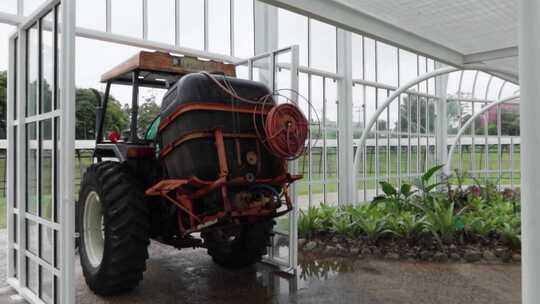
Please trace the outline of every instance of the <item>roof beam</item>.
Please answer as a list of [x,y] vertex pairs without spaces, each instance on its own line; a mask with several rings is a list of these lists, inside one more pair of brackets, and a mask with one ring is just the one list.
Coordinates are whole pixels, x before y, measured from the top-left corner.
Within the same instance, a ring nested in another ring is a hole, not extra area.
[[474,63],[478,63],[495,60],[516,57],[518,57],[518,46],[503,48],[476,53],[468,54],[464,56],[464,63],[467,64]]
[[349,31],[377,39],[386,43],[411,51],[419,53],[451,65],[462,66],[464,57],[460,52],[456,51],[432,41],[383,21],[342,3],[331,0],[258,0],[266,3],[298,13],[336,26]]
[[24,17],[13,14],[6,13],[0,12],[0,24],[6,24],[15,26],[21,24],[25,19]]

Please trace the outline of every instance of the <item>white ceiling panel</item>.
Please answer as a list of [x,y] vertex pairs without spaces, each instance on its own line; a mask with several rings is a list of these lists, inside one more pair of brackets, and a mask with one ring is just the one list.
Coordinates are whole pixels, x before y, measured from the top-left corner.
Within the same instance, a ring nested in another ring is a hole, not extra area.
[[356,10],[393,25],[428,39],[464,54],[468,54],[509,47],[517,46],[518,14],[518,0],[513,0],[335,0]]

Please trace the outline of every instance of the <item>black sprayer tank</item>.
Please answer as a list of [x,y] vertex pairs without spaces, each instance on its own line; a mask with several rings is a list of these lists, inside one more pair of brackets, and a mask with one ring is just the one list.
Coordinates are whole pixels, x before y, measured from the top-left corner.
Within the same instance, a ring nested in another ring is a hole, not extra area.
[[[174,113],[180,106],[190,103],[214,103],[224,104],[232,108],[232,112],[222,111],[195,110],[186,112],[171,121],[159,134],[162,148],[176,141],[187,134],[198,132],[210,132],[220,127],[224,133],[243,134],[251,134],[256,135],[253,119],[253,114],[234,112],[234,107],[247,104],[232,98],[226,93],[207,75],[195,73],[183,77],[172,86],[163,99],[161,111],[162,122]],[[169,179],[182,179],[194,176],[203,180],[216,180],[219,176],[219,162],[214,137],[207,137],[194,139],[184,142],[163,158]],[[229,172],[231,177],[264,178],[275,177],[282,172],[282,161],[271,155],[257,138],[238,139],[226,138],[224,141]],[[218,75],[212,75],[221,83],[232,87],[237,95],[247,99],[257,101],[271,92],[265,85],[257,82]],[[256,116],[257,121],[261,120],[260,116]]]

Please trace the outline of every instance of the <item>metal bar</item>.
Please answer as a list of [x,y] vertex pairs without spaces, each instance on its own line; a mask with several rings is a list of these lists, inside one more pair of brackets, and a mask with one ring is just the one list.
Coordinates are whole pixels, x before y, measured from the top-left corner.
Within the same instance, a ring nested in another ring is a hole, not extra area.
[[249,80],[253,80],[253,62],[250,58],[250,60],[248,60],[248,78]]
[[19,16],[23,16],[24,14],[24,8],[25,0],[18,0],[17,3],[17,15]]
[[[322,77],[331,78],[337,80],[342,79],[342,75],[333,72],[329,72],[310,67],[304,66],[299,66],[298,69],[300,72],[307,73],[315,75]],[[284,63],[280,63],[277,67],[284,69],[288,69],[290,68],[290,64]],[[267,55],[262,54],[264,55],[255,56],[258,57],[266,57]],[[243,61],[238,62],[242,64]]]
[[[380,176],[379,143],[379,125],[380,124],[376,123],[375,134],[375,168],[376,186],[376,192],[375,190],[376,195],[379,195],[379,186],[378,184]],[[374,65],[375,71],[375,82],[378,82],[378,53],[377,42],[375,39],[374,44],[374,57],[375,67]],[[379,89],[375,89],[375,107],[378,108],[379,99]]]
[[[498,178],[498,184],[500,187],[500,181],[502,177],[502,156],[501,137],[502,133],[501,116],[501,109],[499,104],[497,107],[497,148],[498,154],[497,152],[498,166],[499,175]],[[505,80],[501,86],[498,96],[499,100],[501,98],[504,87],[505,86],[507,82]]]
[[26,258],[39,265],[39,266],[44,268],[52,274],[57,277],[60,275],[60,271],[47,262],[45,261],[37,255],[28,250],[22,250],[25,252],[23,252]]
[[15,184],[13,180],[15,176],[15,170],[16,150],[14,137],[15,135],[13,123],[14,119],[14,110],[13,108],[15,95],[16,71],[16,65],[15,60],[17,51],[15,39],[9,39],[7,89],[7,136],[8,148],[6,151],[6,162],[7,168],[5,180],[7,181],[6,189],[7,215],[6,221],[8,232],[7,257],[7,278],[11,278],[15,276],[15,264],[13,253],[15,238],[16,227],[14,225],[13,211],[14,207],[16,192],[14,188]]
[[[375,132],[376,130],[375,137],[375,145],[374,149],[375,153],[375,181],[376,179],[375,191],[376,195],[379,195],[379,184],[378,186],[380,169],[379,164],[379,135],[378,133],[379,129],[379,124],[377,123],[375,127]],[[375,89],[375,108],[378,108],[378,89]]]
[[322,158],[323,164],[322,168],[323,184],[323,201],[326,205],[327,201],[327,141],[326,118],[326,107],[327,103],[326,92],[326,78],[323,76],[322,81],[323,108],[322,119],[322,129],[323,133],[322,135],[323,141]]
[[[309,149],[308,164],[308,174],[309,178],[308,180],[309,184],[308,188],[309,194],[309,200],[308,205],[311,209],[312,195],[313,172],[313,153],[312,146],[313,136],[312,138],[313,133],[311,131],[310,133],[310,140],[308,144]],[[312,85],[312,76],[311,74],[307,74],[308,80],[308,100],[312,100],[312,91],[311,93]],[[312,108],[308,106],[309,118],[309,123],[311,124],[313,118],[312,115]]]
[[[460,142],[459,145],[459,171],[463,173],[463,166],[462,168],[463,160],[463,148]],[[463,114],[462,103],[461,100],[458,101],[459,105],[458,110],[459,108],[459,115],[458,113],[459,119],[459,127],[461,130],[462,124]],[[458,97],[461,97],[462,93],[462,87],[463,77],[464,71],[461,71],[458,88]]]
[[[401,171],[401,158],[402,154],[401,143],[401,129],[402,125],[401,116],[401,96],[398,96],[398,120],[397,133],[396,137],[398,138],[397,156],[397,175],[398,181],[396,182],[400,185],[402,184]],[[401,69],[400,64],[401,66],[400,54],[401,50],[399,47],[397,50],[397,82],[398,88],[401,84]]]
[[276,54],[274,53],[273,52],[270,56],[270,65],[268,73],[269,81],[269,85],[272,91],[274,91],[277,89],[276,86],[276,76],[274,72],[274,69],[276,65]]
[[106,2],[106,31],[107,33],[111,33],[112,31],[112,0],[105,0]]
[[180,1],[182,0],[175,0],[175,46],[178,47],[181,45],[181,41],[180,22]]
[[415,135],[417,143],[416,160],[416,174],[418,174],[421,172],[420,168],[421,148],[420,136],[421,137],[420,131],[421,125],[420,118],[421,106],[421,102],[419,97],[417,97],[416,100],[416,110],[417,108],[416,115],[417,115],[416,120],[416,130]]
[[[298,225],[299,207],[297,203],[297,199],[298,197],[296,185],[292,184],[290,191],[293,204],[292,203],[293,208],[289,214],[289,263],[291,268],[295,273],[298,265]],[[291,81],[290,86],[293,91],[298,92],[299,88],[299,77],[298,73],[299,57],[299,46],[294,46],[291,51],[291,64],[292,68],[291,73]],[[293,173],[298,174],[298,161],[294,161],[292,165]],[[293,94],[293,102],[298,102],[296,94]],[[276,71],[276,65],[273,66],[274,74]]]
[[[368,188],[367,179],[366,167],[367,163],[367,148],[365,144],[359,142],[358,147],[356,152],[357,154],[362,152],[363,170],[363,201],[366,202],[367,200],[367,186]],[[363,119],[362,134],[367,133],[366,126],[366,122],[367,117],[366,109],[367,111],[366,102],[366,86],[363,86]],[[364,80],[365,78],[365,38],[366,37],[362,36],[362,76]],[[357,173],[357,167],[353,167],[353,171]],[[357,198],[357,194],[356,190],[354,194]]]
[[204,58],[219,61],[235,63],[241,61],[242,59],[226,55],[203,51],[185,47],[179,47],[169,44],[158,42],[152,42],[141,39],[110,33],[84,28],[77,28],[77,37],[85,38],[131,46],[141,48],[143,48],[172,53],[182,54],[188,56]]
[[337,69],[338,73],[343,75],[343,79],[337,80],[338,86],[338,117],[337,121],[338,127],[338,152],[338,197],[339,205],[354,204],[354,191],[356,191],[356,172],[353,171],[350,165],[353,161],[353,128],[352,65],[352,40],[351,33],[338,29],[337,34],[337,46],[338,56]]
[[[474,122],[471,126],[471,134],[472,138],[471,149],[471,169],[472,171],[476,171],[476,153],[475,144],[476,130]],[[474,97],[474,93],[476,88],[476,86],[479,73],[478,70],[475,74],[473,82],[472,90],[472,94]],[[474,116],[476,104],[475,102],[472,102],[472,115]]]
[[[15,169],[17,173],[16,191],[18,206],[24,212],[19,212],[17,227],[18,235],[18,242],[21,248],[25,248],[26,240],[27,236],[26,231],[26,220],[24,211],[26,208],[26,154],[26,129],[25,118],[27,70],[27,34],[26,30],[19,29],[18,34],[18,38],[17,75],[17,95],[16,93],[18,119],[19,125],[17,129],[17,146],[16,150],[24,157],[18,157],[15,165]],[[18,249],[17,260],[17,279],[23,286],[26,282],[26,260],[23,251]]]
[[131,109],[130,130],[130,139],[129,137],[130,142],[135,142],[138,140],[137,127],[138,110],[139,86],[139,71],[133,71],[132,74],[132,84],[133,82],[132,91]]
[[2,23],[11,25],[16,26],[21,23],[24,22],[25,18],[20,15],[10,14],[11,13],[0,12],[0,23]]
[[519,23],[518,30],[520,88],[521,92],[520,121],[520,134],[522,142],[521,150],[521,180],[522,250],[523,261],[522,274],[522,304],[536,304],[540,298],[540,289],[537,284],[540,280],[540,234],[540,222],[538,218],[540,211],[539,197],[540,181],[538,177],[540,170],[540,163],[537,158],[540,153],[540,142],[538,132],[540,105],[537,101],[540,94],[540,87],[537,82],[540,77],[540,59],[537,54],[540,47],[540,28],[539,24],[540,16],[540,2],[536,1],[520,0],[518,8]]
[[[280,48],[278,49],[273,51],[265,52],[259,54],[255,56],[251,57],[247,59],[242,59],[236,58],[238,60],[234,62],[236,65],[240,65],[245,64],[249,61],[256,61],[258,60],[276,53],[284,53],[290,51],[292,51],[293,46],[289,46],[287,47]],[[290,65],[281,63],[277,66],[281,68],[290,69]]]
[[204,0],[204,50],[207,51],[208,51],[209,43],[209,34],[208,36],[209,31],[208,26],[209,22],[208,17],[208,11],[209,5],[208,1],[210,0]]
[[235,37],[235,0],[230,0],[229,6],[230,8],[229,12],[229,16],[230,24],[229,23],[230,29],[230,55],[234,57],[236,52]]
[[61,250],[60,255],[61,274],[60,299],[62,304],[75,303],[74,272],[74,252],[75,244],[74,240],[75,224],[73,215],[75,211],[74,204],[75,200],[72,185],[74,178],[74,173],[75,161],[73,152],[75,149],[75,108],[76,106],[74,102],[76,96],[75,91],[75,51],[76,45],[75,41],[76,31],[76,5],[75,1],[63,1],[62,6],[62,19],[61,23],[62,43],[61,47],[63,54],[60,64],[61,70],[62,96],[61,109],[62,113],[60,130],[61,134],[60,169],[60,217],[59,217],[61,228],[59,232],[61,236],[60,246]]
[[[387,114],[386,139],[386,178],[389,183],[390,181],[390,176],[391,172],[390,161],[391,156],[390,149],[390,139],[391,135],[390,124],[390,108],[387,108]],[[388,98],[389,93],[387,90],[386,94]]]
[[61,111],[59,110],[56,110],[46,113],[29,116],[27,116],[25,121],[26,123],[37,122],[42,120],[49,119],[56,117],[58,117],[61,113]]
[[19,29],[25,30],[33,26],[35,22],[49,13],[53,8],[59,4],[60,4],[61,0],[48,0],[42,4],[29,16],[21,23],[18,26]]
[[96,144],[101,143],[103,140],[103,129],[105,120],[105,116],[107,109],[109,96],[110,92],[111,84],[110,82],[107,82],[104,94],[101,98],[101,103],[98,110],[98,115],[96,137]]
[[147,40],[148,38],[148,27],[149,29],[148,22],[148,0],[142,0],[142,38],[143,40]]
[[[484,158],[485,156],[484,168],[486,171],[485,175],[484,173],[484,177],[487,181],[488,177],[487,170],[489,170],[489,146],[488,142],[489,132],[488,125],[487,122],[484,126],[485,143],[484,148]],[[485,99],[487,99],[489,90],[491,85],[491,83],[494,77],[490,75],[490,77],[487,84],[485,95]],[[487,103],[485,103],[484,106],[487,106]]]
[[510,179],[511,189],[514,189],[514,156],[513,158],[514,152],[514,145],[513,140],[514,136],[511,136],[510,139],[511,140],[509,152],[510,154],[509,158],[510,164]]

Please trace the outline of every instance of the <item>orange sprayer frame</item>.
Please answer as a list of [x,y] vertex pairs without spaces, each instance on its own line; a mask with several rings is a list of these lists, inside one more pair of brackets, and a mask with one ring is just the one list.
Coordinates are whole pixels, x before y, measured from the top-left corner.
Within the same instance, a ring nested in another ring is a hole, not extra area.
[[[211,181],[204,181],[195,177],[184,179],[169,179],[161,181],[146,190],[146,195],[163,197],[178,207],[178,224],[181,232],[184,236],[190,233],[198,231],[224,220],[229,220],[235,223],[239,223],[241,218],[255,219],[259,218],[278,217],[290,211],[293,207],[288,191],[289,185],[293,182],[302,178],[302,175],[292,175],[288,173],[287,162],[283,160],[283,170],[279,176],[268,179],[258,179],[250,182],[244,177],[238,177],[230,179],[225,150],[224,137],[243,138],[251,134],[224,134],[221,129],[217,128],[210,134],[203,132],[194,133],[187,135],[193,137],[199,137],[214,136],[219,165],[219,172],[218,179]],[[228,186],[239,186],[253,184],[264,184],[281,187],[287,208],[279,213],[277,209],[266,208],[259,206],[238,210],[234,210],[228,196]],[[208,194],[213,191],[220,189],[224,210],[211,215],[199,216],[195,214],[193,206],[194,200]],[[184,223],[185,219],[183,213],[188,216],[189,223]],[[162,154],[168,152],[162,150]]]

